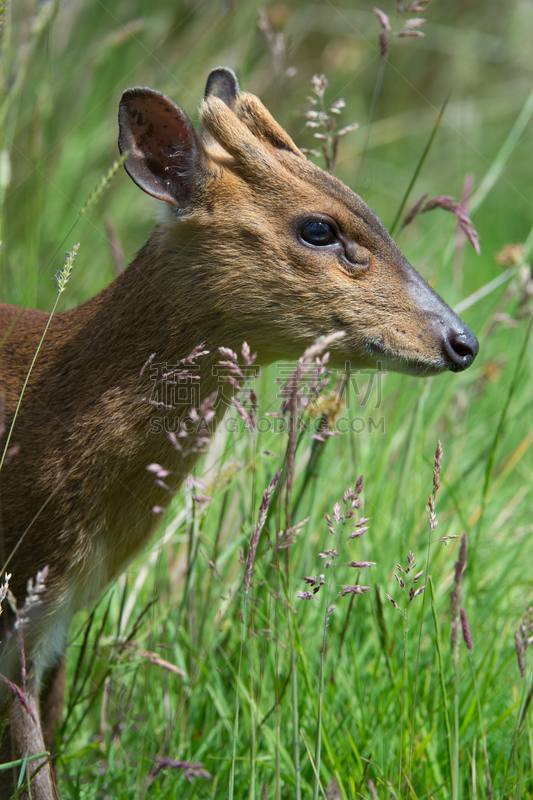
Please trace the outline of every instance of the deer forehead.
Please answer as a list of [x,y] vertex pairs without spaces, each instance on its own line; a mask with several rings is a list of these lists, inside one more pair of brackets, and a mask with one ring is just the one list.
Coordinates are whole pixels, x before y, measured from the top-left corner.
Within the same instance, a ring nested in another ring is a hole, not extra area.
[[353,238],[357,244],[389,254],[392,242],[386,230],[377,217],[361,198],[342,182],[314,165],[305,158],[296,156],[292,153],[277,151],[262,142],[263,158],[245,166],[238,157],[230,156],[221,146],[214,159],[220,169],[216,194],[221,202],[237,208],[248,205],[256,207],[256,213],[265,215],[265,223],[269,220],[290,224],[294,221],[321,215],[331,217],[346,236]]

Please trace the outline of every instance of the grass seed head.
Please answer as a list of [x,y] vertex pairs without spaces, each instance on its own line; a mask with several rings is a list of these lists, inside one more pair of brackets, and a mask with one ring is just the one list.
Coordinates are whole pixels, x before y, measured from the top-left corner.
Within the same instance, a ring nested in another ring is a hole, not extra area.
[[265,523],[271,498],[283,470],[281,468],[274,476],[270,484],[264,492],[261,504],[259,509],[258,518],[251,535],[244,580],[244,591],[247,595],[250,586],[257,549],[261,532]]
[[62,269],[57,271],[54,275],[55,281],[56,279],[59,295],[65,290],[72,271],[74,261],[78,253],[80,245],[79,243],[73,246],[72,251],[66,253],[66,255]]
[[460,614],[463,634],[463,638],[467,647],[469,651],[473,651],[473,642],[469,625],[465,609],[461,607]]
[[451,608],[451,629],[450,642],[453,665],[457,665],[459,658],[461,640],[460,607],[462,596],[462,592],[463,574],[466,567],[467,559],[467,534],[463,533],[459,552],[459,556],[455,566],[455,570],[454,585],[450,594]]

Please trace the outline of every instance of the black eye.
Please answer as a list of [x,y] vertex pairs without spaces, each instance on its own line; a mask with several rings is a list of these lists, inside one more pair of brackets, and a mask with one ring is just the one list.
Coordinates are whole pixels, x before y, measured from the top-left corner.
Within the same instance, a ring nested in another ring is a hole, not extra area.
[[333,227],[327,223],[319,220],[310,220],[302,225],[300,232],[301,237],[303,241],[309,244],[317,246],[325,246],[330,245],[337,241],[337,238]]

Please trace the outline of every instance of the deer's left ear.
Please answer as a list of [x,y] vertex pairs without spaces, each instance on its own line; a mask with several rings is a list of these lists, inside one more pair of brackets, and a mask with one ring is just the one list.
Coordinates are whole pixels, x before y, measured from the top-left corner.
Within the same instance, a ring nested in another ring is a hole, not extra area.
[[125,169],[136,184],[144,191],[156,198],[181,208],[189,205],[194,194],[204,158],[203,146],[186,114],[171,100],[161,93],[147,88],[137,87],[123,92],[119,107],[119,148],[121,153],[128,151],[129,155],[125,163]]

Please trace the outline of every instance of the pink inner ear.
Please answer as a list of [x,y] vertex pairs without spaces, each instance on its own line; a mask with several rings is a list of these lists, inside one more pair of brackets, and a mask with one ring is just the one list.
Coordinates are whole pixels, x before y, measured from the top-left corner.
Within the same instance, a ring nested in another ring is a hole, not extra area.
[[149,90],[138,89],[126,92],[121,103],[119,114],[121,132],[119,143],[122,152],[127,149],[130,153],[125,166],[132,179],[146,192],[157,198],[179,206],[185,203],[190,199],[194,186],[194,171],[197,155],[197,138],[191,123],[181,109],[163,95]]

